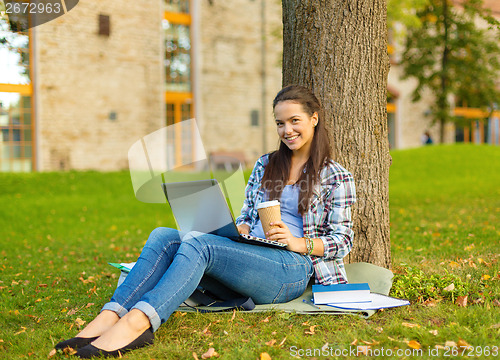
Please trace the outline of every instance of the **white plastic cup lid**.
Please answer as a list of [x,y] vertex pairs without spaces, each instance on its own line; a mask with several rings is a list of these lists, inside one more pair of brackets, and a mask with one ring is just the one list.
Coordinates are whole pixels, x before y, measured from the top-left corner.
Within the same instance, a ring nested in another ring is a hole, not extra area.
[[280,205],[280,202],[277,200],[271,200],[273,201],[268,201],[259,203],[256,207],[257,210],[264,208],[270,207],[273,206]]

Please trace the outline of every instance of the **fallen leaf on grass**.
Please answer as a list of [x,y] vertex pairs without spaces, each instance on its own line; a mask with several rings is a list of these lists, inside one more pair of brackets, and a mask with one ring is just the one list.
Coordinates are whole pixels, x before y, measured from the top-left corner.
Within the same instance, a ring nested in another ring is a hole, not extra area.
[[444,288],[443,290],[446,291],[452,291],[456,288],[455,287],[454,283],[451,283],[451,284]]
[[277,340],[273,339],[269,341],[265,343],[265,344],[269,346],[273,346],[276,342],[276,341]]
[[481,276],[481,280],[485,280],[485,281],[490,279],[492,277],[490,276],[491,275],[485,274]]
[[81,319],[82,318],[77,318],[75,321],[75,325],[76,325],[80,328],[82,326],[87,322]]
[[467,307],[467,301],[468,297],[467,295],[465,296],[458,296],[455,303],[459,306],[463,307]]
[[228,321],[231,322],[235,319],[236,311],[234,308],[233,313],[233,314],[230,320]]
[[22,333],[26,332],[26,327],[21,326],[21,329],[23,329],[13,334],[16,336]]
[[310,326],[309,331],[305,331],[305,334],[314,335],[315,333],[315,327],[318,325],[312,325],[314,326]]
[[354,339],[350,344],[352,346],[356,346],[358,342],[358,339]]
[[448,348],[457,347],[457,343],[453,341],[446,341],[445,343],[445,347],[450,347]]
[[458,263],[454,261],[450,261],[450,263],[448,264],[451,268],[455,268],[460,266],[459,263]]
[[474,299],[473,302],[475,304],[480,304],[484,303],[484,297],[479,297],[481,298]]
[[261,322],[265,322],[266,323],[270,321],[268,320],[272,317],[270,316],[266,317],[265,319],[261,320]]
[[270,356],[267,352],[264,352],[260,354],[260,360],[272,360]]
[[72,309],[67,312],[67,316],[70,316],[76,314],[78,312],[78,308],[73,308],[75,309]]
[[433,324],[437,326],[439,326],[443,325],[444,321],[444,319],[438,318],[431,318],[430,321]]
[[415,327],[419,328],[420,326],[419,324],[415,324],[411,323],[403,322],[402,325],[403,326],[411,328],[415,328]]
[[469,245],[464,248],[465,251],[470,251],[475,247],[474,243],[473,243]]
[[286,335],[285,337],[278,345],[278,347],[281,347],[285,342],[287,338]]
[[52,349],[48,355],[48,358],[50,358],[54,356],[57,352],[57,351],[56,349]]
[[204,334],[209,336],[211,335],[211,331],[210,333],[209,328],[212,324],[213,323],[209,323],[209,325],[201,332]]
[[[389,336],[388,335],[388,339],[392,341],[401,343],[405,343],[407,344],[408,342],[409,341],[405,339],[401,340],[393,338]],[[395,349],[399,349],[398,345],[397,347],[396,345]]]
[[372,347],[368,346],[357,346],[357,354],[362,353],[363,355],[367,355],[368,354],[368,350]]
[[81,281],[85,284],[94,282],[95,277],[94,276],[90,276],[86,279],[85,280],[82,276],[78,279]]
[[192,355],[195,360],[199,360],[199,359],[196,353],[194,352],[193,351]]
[[439,335],[438,334],[438,330],[429,330],[429,334],[430,333],[435,336]]
[[75,355],[77,351],[74,349],[68,346],[69,347],[67,347],[63,349],[63,353],[69,355]]
[[492,303],[494,304],[492,305],[499,307],[500,305],[500,301],[498,299],[494,299]]
[[214,348],[209,348],[206,353],[205,352],[202,356],[201,355],[202,359],[206,359],[216,356],[214,357],[218,357],[218,353],[216,352]]
[[372,346],[380,344],[380,342],[376,341],[373,339],[370,341],[372,342],[361,340],[364,344],[368,345],[372,345]]
[[[500,323],[492,325],[488,328],[491,329],[499,329],[500,327]],[[4,342],[2,341],[0,341],[0,342]]]
[[485,259],[479,258],[477,259],[480,264],[484,264],[485,266],[490,267],[491,265],[491,263],[487,263],[486,261],[483,260]]
[[470,347],[470,344],[469,344],[464,340],[460,338],[457,343],[458,346],[461,347],[467,348]]
[[420,343],[418,343],[418,342],[414,340],[411,340],[406,344],[410,347],[414,349],[419,350],[421,347]]

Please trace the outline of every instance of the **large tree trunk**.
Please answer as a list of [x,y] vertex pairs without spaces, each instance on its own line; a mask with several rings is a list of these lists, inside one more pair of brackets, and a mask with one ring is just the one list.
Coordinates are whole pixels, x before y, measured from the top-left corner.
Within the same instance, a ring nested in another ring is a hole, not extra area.
[[357,187],[357,202],[353,208],[353,216],[355,236],[353,249],[346,261],[351,262],[364,261],[389,268],[391,264],[390,251],[388,182],[391,159],[389,152],[386,105],[387,77],[389,66],[387,46],[386,0],[283,0],[283,85],[300,84],[309,87],[316,93],[325,109],[326,123],[333,141],[333,151],[336,160],[354,174]]

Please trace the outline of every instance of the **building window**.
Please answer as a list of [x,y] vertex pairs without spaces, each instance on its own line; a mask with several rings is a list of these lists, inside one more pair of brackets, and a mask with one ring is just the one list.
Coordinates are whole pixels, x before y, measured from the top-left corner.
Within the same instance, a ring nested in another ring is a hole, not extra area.
[[30,72],[30,37],[27,27],[28,19],[21,16],[12,19],[5,13],[1,13],[0,18],[0,172],[26,172],[34,170],[34,130],[32,104],[32,90]]
[[388,132],[389,148],[392,149],[396,148],[396,96],[388,90],[387,97],[387,112]]
[[250,123],[252,127],[256,127],[259,126],[259,111],[254,109],[254,110],[251,111],[250,115],[250,119],[251,119]]
[[165,77],[166,122],[169,127],[167,132],[168,140],[167,156],[169,168],[178,167],[192,164],[194,155],[193,129],[189,126],[180,122],[193,118],[194,109],[192,87],[192,67],[191,48],[192,50],[190,0],[164,0],[164,14],[162,24],[164,35],[164,41],[165,55],[164,59]]
[[184,92],[191,92],[191,59],[190,52],[191,46],[189,26],[178,24],[173,24],[164,19],[163,23],[165,47],[165,57],[164,61],[165,65],[165,69],[166,87],[167,91]]
[[490,111],[475,107],[469,107],[465,101],[459,99],[455,102],[461,106],[454,107],[454,116],[457,117],[455,129],[455,141],[468,143],[469,142],[480,144],[484,143],[499,144],[500,135],[498,129],[500,114],[499,110]]
[[189,5],[189,0],[164,0],[164,7],[167,12],[180,13],[188,13],[190,12]]

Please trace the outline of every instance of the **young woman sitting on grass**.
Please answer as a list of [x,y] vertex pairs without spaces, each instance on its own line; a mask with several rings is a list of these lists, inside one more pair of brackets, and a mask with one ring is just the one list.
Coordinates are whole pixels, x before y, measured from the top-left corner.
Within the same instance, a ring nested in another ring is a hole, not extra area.
[[[246,198],[240,215],[236,220],[239,232],[278,241],[287,245],[286,249],[281,249],[245,244],[212,234],[195,234],[187,237],[176,229],[157,228],[150,235],[135,266],[98,315],[75,338],[56,344],[57,350],[69,346],[78,350],[76,355],[82,358],[102,355],[117,356],[127,351],[153,343],[154,333],[185,300],[193,293],[204,277],[211,277],[239,294],[250,297],[258,304],[289,302],[303,294],[313,273],[317,284],[347,283],[342,259],[351,251],[353,235],[350,209],[355,200],[354,182],[350,173],[331,159],[329,140],[324,126],[323,111],[317,98],[311,91],[301,86],[294,85],[282,89],[274,99],[273,107],[277,130],[280,140],[279,149],[258,159],[246,187]],[[278,226],[264,235],[256,207],[259,203],[279,198],[281,205],[281,221],[273,224]]]

